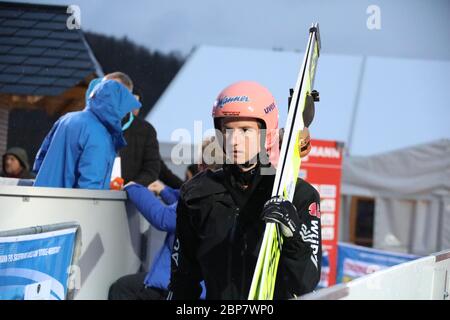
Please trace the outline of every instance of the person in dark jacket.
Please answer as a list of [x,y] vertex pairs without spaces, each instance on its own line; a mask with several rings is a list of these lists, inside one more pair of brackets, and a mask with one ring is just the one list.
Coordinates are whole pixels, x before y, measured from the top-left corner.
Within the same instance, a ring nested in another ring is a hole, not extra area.
[[23,149],[18,147],[14,147],[7,150],[3,157],[3,168],[2,172],[0,176],[2,177],[24,179],[32,179],[35,177],[33,173],[29,171],[30,167],[29,166],[28,157],[26,151]]
[[[123,121],[123,127],[124,137],[128,145],[120,151],[122,176],[125,184],[131,181],[147,186],[158,179],[160,173],[161,161],[159,151],[159,145],[156,131],[152,125],[143,119],[138,117],[139,109],[135,109],[127,115]],[[134,92],[135,97],[143,104],[143,93],[135,87]]]
[[88,90],[89,94],[86,107],[83,111],[73,112],[64,115],[55,123],[42,144],[37,154],[33,170],[37,175],[34,186],[43,187],[81,188],[88,189],[109,189],[113,164],[118,151],[126,145],[122,132],[121,121],[125,115],[134,109],[142,107],[132,94],[132,83],[130,87],[118,80],[101,79],[95,83],[92,81]]
[[223,148],[227,161],[220,170],[201,172],[182,186],[177,209],[176,237],[172,254],[172,268],[168,299],[198,299],[201,291],[200,282],[204,280],[206,288],[206,299],[247,299],[263,237],[266,222],[278,223],[284,239],[276,277],[274,299],[290,299],[312,291],[320,280],[321,258],[320,197],[314,188],[302,179],[298,179],[292,203],[277,197],[271,198],[275,175],[265,174],[274,170],[264,170],[276,165],[279,148],[278,142],[278,110],[273,97],[267,89],[254,82],[238,82],[223,90],[214,104],[213,116],[216,129],[223,134]]

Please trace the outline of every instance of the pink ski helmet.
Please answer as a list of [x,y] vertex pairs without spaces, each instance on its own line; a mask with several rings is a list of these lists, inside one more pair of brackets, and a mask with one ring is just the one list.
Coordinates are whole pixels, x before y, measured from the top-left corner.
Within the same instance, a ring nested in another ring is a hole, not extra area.
[[279,157],[278,118],[279,118],[278,109],[274,98],[268,89],[256,82],[248,81],[242,81],[232,84],[227,87],[220,93],[215,102],[212,110],[212,114],[214,121],[215,128],[221,131],[221,123],[222,118],[253,118],[260,121],[264,125],[265,133],[265,148],[269,157],[271,164],[276,166]]

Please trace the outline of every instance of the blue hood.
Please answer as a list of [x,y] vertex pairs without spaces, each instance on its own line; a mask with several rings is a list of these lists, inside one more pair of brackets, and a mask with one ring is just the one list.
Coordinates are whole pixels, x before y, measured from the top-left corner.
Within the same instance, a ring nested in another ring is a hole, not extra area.
[[99,81],[95,78],[90,84],[87,93],[87,104],[85,109],[94,113],[112,136],[116,150],[118,150],[126,145],[126,141],[123,137],[121,119],[128,113],[134,109],[140,108],[141,104],[125,86],[114,80]]
[[90,96],[92,92],[96,86],[97,85],[102,82],[103,78],[96,78],[92,80],[91,80],[85,94],[85,100],[87,104],[88,99]]

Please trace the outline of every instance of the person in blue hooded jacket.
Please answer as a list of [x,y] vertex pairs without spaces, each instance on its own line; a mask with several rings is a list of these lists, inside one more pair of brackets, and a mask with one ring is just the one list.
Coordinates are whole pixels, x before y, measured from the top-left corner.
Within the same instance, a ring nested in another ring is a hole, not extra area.
[[112,167],[118,150],[127,145],[122,133],[121,119],[132,110],[142,106],[132,93],[132,85],[127,87],[119,80],[98,80],[91,83],[87,93],[89,95],[85,109],[81,111],[69,113],[63,116],[55,123],[43,142],[35,160],[33,170],[37,175],[34,186],[43,187],[51,187],[97,189],[109,189]]

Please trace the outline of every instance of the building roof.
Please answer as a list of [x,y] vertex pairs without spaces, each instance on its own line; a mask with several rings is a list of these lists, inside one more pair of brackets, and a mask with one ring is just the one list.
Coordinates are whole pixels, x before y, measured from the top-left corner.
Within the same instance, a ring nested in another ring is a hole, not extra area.
[[[40,5],[24,3],[0,2],[0,108],[20,107],[33,104],[37,105],[41,104],[59,111],[63,109],[76,109],[80,97],[85,95],[73,90],[63,99],[59,96],[78,86],[85,87],[90,78],[103,74],[100,66],[96,60],[80,29],[69,30],[66,24],[69,17],[66,6]],[[15,95],[15,99],[10,98]]]

